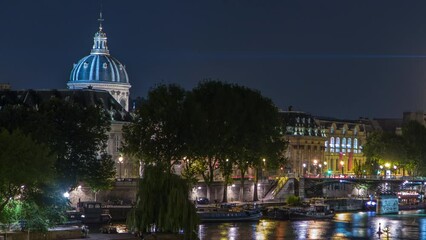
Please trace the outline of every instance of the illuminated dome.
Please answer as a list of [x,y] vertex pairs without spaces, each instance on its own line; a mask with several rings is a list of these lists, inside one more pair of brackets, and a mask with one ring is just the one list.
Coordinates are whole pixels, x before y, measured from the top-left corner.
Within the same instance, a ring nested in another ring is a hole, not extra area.
[[106,34],[103,30],[102,23],[102,13],[99,20],[99,31],[95,33],[93,46],[90,55],[84,57],[75,64],[71,72],[69,81],[67,84],[69,89],[79,89],[90,88],[104,90],[108,91],[126,110],[128,110],[129,94],[130,85],[125,66],[116,59],[110,55],[107,44],[107,39]]

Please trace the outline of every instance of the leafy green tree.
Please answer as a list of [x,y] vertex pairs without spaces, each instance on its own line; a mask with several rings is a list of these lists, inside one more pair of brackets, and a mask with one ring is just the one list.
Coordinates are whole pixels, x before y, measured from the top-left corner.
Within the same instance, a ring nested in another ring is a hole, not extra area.
[[179,163],[184,157],[185,142],[183,137],[185,129],[185,121],[183,107],[186,94],[186,91],[176,85],[160,85],[150,91],[146,100],[141,103],[135,114],[134,121],[123,128],[125,140],[124,151],[139,158],[146,164],[155,164],[162,167],[168,171],[172,171],[174,165]]
[[33,106],[22,105],[14,103],[3,105],[0,114],[0,126],[12,131],[19,128],[25,133],[31,135],[37,142],[46,144],[57,157],[55,163],[56,176],[60,187],[64,190],[70,190],[75,187],[81,182],[87,182],[89,186],[95,189],[105,189],[111,187],[111,180],[115,175],[114,163],[110,157],[107,157],[105,151],[108,138],[106,134],[110,127],[110,123],[109,116],[101,106],[93,105],[86,105],[79,99],[74,99],[64,100],[57,98],[53,98],[47,101],[39,101]]
[[394,133],[384,132],[374,132],[368,136],[367,141],[364,147],[364,154],[366,155],[367,159],[365,166],[366,171],[370,175],[375,175],[379,169],[379,166],[384,164],[388,162],[392,164],[398,166],[403,165],[407,156],[407,150],[405,141],[404,136],[399,136]]
[[183,229],[184,239],[197,239],[197,234],[196,230],[199,222],[194,205],[189,199],[188,192],[188,181],[175,174],[169,172],[165,172],[160,166],[146,166],[144,178],[140,182],[137,197],[137,201],[135,206],[129,214],[127,221],[127,225],[133,230],[141,232],[148,232],[152,230],[162,232],[168,232],[177,233]]
[[[204,160],[204,168],[199,168],[201,173],[208,188],[209,193],[216,169],[220,169],[224,180],[224,189],[223,202],[227,199],[226,185],[230,183],[233,166],[237,166],[241,174],[241,186],[240,199],[244,194],[244,185],[245,175],[249,167],[257,168],[263,163],[262,158],[269,158],[271,168],[282,163],[285,143],[280,134],[280,122],[277,108],[273,104],[271,100],[263,97],[259,92],[237,85],[223,83],[218,81],[207,81],[201,83],[188,94],[187,109],[191,121],[188,139],[188,154],[195,158]],[[257,194],[257,185],[255,184],[255,194]]]
[[403,162],[403,166],[413,174],[416,175],[420,175],[425,176],[426,174],[426,127],[415,121],[410,121],[403,126],[402,131],[402,135],[405,145],[406,152],[406,156],[407,161]]
[[0,213],[2,213],[7,204],[13,199],[24,198],[30,193],[42,191],[42,187],[52,180],[54,173],[54,157],[46,145],[36,143],[29,137],[25,135],[19,130],[10,133],[8,130],[1,130],[0,135]]

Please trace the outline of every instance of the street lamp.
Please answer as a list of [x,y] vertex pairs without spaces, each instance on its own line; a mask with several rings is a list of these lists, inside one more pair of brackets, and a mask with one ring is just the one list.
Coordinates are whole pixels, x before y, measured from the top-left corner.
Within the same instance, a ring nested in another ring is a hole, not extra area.
[[306,164],[304,163],[302,164],[303,168],[303,175],[307,174],[306,173]]
[[342,174],[343,176],[344,172],[344,161],[343,160],[341,161],[340,162]]
[[121,155],[118,159],[119,163],[119,175],[120,181],[122,176],[121,166],[123,162],[123,160],[124,160],[122,156]]

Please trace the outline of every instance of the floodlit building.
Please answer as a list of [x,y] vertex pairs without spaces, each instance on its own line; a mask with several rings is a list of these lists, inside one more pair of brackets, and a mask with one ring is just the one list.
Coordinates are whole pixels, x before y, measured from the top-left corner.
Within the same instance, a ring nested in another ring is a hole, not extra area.
[[[80,59],[73,67],[67,85],[69,89],[87,89],[102,90],[106,91],[127,111],[129,111],[129,91],[131,87],[125,65],[111,55],[107,45],[107,37],[102,25],[103,20],[101,12],[99,20],[99,28],[93,37],[94,42],[90,54]],[[129,122],[116,121],[112,121],[109,137],[107,151],[116,162],[117,175],[117,179],[127,179],[139,177],[139,166],[135,166],[128,157],[122,156],[121,149],[123,140],[122,127]]]
[[366,119],[352,120],[343,120],[332,118],[316,117],[304,112],[298,111],[281,111],[282,120],[285,127],[284,135],[289,144],[286,154],[288,161],[286,172],[301,175],[318,176],[323,175],[356,174],[356,169],[360,166],[365,163],[366,158],[363,154],[363,146],[366,142],[366,138],[369,132],[373,129],[370,121]]

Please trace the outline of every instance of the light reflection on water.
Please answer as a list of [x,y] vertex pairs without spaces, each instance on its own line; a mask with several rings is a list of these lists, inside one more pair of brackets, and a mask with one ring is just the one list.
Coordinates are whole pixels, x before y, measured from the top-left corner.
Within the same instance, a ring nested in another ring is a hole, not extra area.
[[[320,240],[325,239],[417,239],[426,239],[426,215],[421,211],[405,211],[398,214],[388,215],[380,215],[376,216],[375,212],[343,213],[338,213],[332,220],[288,221],[262,220],[258,222],[244,223],[245,222],[234,223],[201,224],[199,227],[199,236],[201,240],[240,240],[254,239],[258,240],[279,239],[316,239]],[[377,233],[380,225],[383,234],[379,236]],[[384,231],[386,226],[389,230],[389,236]]]

